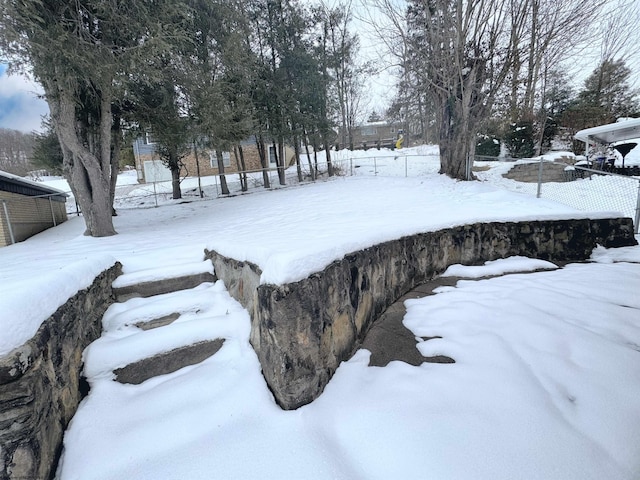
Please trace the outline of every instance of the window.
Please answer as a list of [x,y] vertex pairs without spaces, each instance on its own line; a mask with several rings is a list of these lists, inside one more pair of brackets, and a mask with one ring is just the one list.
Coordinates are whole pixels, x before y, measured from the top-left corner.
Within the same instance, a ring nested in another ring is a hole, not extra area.
[[269,163],[275,165],[276,163],[276,151],[274,146],[272,145],[270,146],[269,147]]
[[144,144],[148,145],[155,144],[156,142],[151,133],[147,132],[145,132],[143,140]]
[[[231,164],[231,159],[230,152],[226,151],[222,152],[223,163],[224,167],[229,167]],[[210,158],[210,166],[213,168],[218,168],[217,158],[216,153],[215,151],[211,151],[209,154]]]
[[371,126],[364,126],[366,127],[362,127],[361,134],[364,136],[374,136],[377,134],[377,130],[375,127]]

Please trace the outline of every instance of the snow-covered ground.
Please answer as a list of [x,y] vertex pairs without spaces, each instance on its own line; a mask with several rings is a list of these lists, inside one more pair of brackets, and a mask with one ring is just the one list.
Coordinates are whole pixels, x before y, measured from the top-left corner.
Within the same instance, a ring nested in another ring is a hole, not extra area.
[[[418,368],[396,361],[383,368],[368,366],[368,352],[361,350],[340,368],[318,400],[293,412],[278,409],[261,375],[258,360],[249,343],[249,314],[230,298],[221,282],[153,299],[134,299],[112,306],[104,317],[104,335],[87,349],[84,362],[91,389],[66,434],[60,479],[327,479],[427,478],[442,479],[631,479],[640,477],[640,258],[640,246],[614,250],[596,249],[592,262],[539,273],[514,273],[486,280],[464,280],[425,299],[408,302],[405,324],[417,337],[442,337],[417,344],[423,355],[451,355],[455,365],[424,364]],[[201,263],[204,247],[261,265],[264,281],[279,283],[299,279],[352,251],[403,235],[470,222],[594,216],[608,213],[587,213],[527,194],[508,191],[489,173],[483,182],[455,182],[437,175],[437,157],[422,161],[421,176],[404,177],[405,162],[397,152],[376,151],[375,163],[370,154],[357,159],[334,158],[357,174],[274,191],[259,189],[231,198],[215,198],[215,183],[206,182],[205,199],[189,195],[188,202],[163,201],[158,208],[136,208],[141,198],[131,195],[138,186],[130,184],[114,220],[119,236],[97,239],[82,236],[83,220],[77,217],[17,245],[0,249],[0,355],[31,337],[41,321],[103,269],[120,260],[126,273],[142,275],[152,267],[164,266],[167,275]],[[207,361],[133,386],[113,382],[112,369],[142,357],[176,347],[177,343],[224,337],[224,347]],[[158,313],[182,312],[180,319],[165,327],[145,332],[130,324]],[[541,268],[525,258],[487,264],[485,275]],[[459,266],[454,274],[476,278],[483,273]]]
[[[314,402],[295,411],[280,411],[262,378],[257,358],[249,343],[249,316],[227,293],[220,282],[156,299],[136,299],[111,307],[105,316],[105,335],[86,350],[85,361],[91,388],[65,436],[65,450],[59,472],[60,479],[302,479],[505,479],[636,479],[640,473],[640,277],[640,248],[636,247],[614,250],[598,249],[591,264],[572,264],[554,271],[512,274],[481,281],[463,280],[424,299],[408,301],[404,324],[418,337],[443,337],[417,343],[423,355],[449,355],[456,364],[424,364],[418,367],[395,361],[383,368],[368,366],[369,352],[361,349],[351,360],[342,364],[322,395]],[[224,337],[223,348],[207,361],[134,386],[114,383],[112,370],[143,357],[178,346],[181,340],[196,341]],[[148,312],[183,312],[174,325],[144,332],[130,325]],[[483,274],[494,275],[513,269],[526,270],[540,268],[537,262],[519,259],[491,262]],[[481,267],[456,267],[456,275],[476,277]]]
[[496,188],[485,182],[457,182],[436,174],[413,178],[373,176],[338,177],[330,181],[294,186],[276,191],[254,190],[248,195],[202,201],[195,196],[192,202],[175,201],[156,208],[120,209],[113,222],[119,235],[99,239],[83,236],[83,218],[73,217],[67,222],[21,243],[0,249],[3,294],[0,298],[0,331],[7,332],[0,339],[0,354],[6,353],[33,336],[41,322],[50,315],[75,292],[88,286],[97,273],[119,259],[125,273],[165,264],[201,262],[205,247],[242,261],[251,261],[263,269],[262,282],[280,284],[302,279],[348,253],[389,240],[423,231],[431,231],[471,222],[573,218],[618,215],[614,212],[582,212],[561,204]]

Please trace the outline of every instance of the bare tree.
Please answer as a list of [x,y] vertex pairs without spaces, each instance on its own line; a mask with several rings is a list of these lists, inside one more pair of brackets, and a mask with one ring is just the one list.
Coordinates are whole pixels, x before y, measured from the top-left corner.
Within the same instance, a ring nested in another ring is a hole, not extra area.
[[352,145],[352,129],[359,123],[365,112],[364,88],[365,78],[373,73],[372,67],[368,62],[358,63],[357,55],[360,47],[360,40],[358,35],[352,32],[351,23],[353,19],[352,12],[352,1],[332,8],[327,7],[324,3],[317,9],[316,14],[319,18],[322,30],[321,40],[323,54],[327,60],[328,72],[333,80],[328,86],[335,99],[338,121],[340,128],[340,144],[345,145]]
[[600,22],[602,11],[606,0],[528,0],[527,21],[527,27],[522,43],[526,45],[528,57],[524,82],[523,111],[532,114],[536,105],[536,97],[538,90],[544,83],[544,69],[561,62],[583,50],[581,46],[590,38],[594,37],[593,25]]
[[621,60],[632,64],[632,59],[637,59],[640,54],[638,48],[638,41],[640,41],[640,32],[638,29],[638,20],[640,17],[640,4],[635,0],[620,0],[612,5],[608,6],[606,13],[599,24],[600,27],[598,32],[600,39],[600,62],[606,61]]
[[33,134],[28,134],[15,130],[0,128],[0,169],[16,175],[26,175],[28,171],[32,169],[30,161],[34,145],[35,139]]
[[[430,121],[432,116],[424,107],[429,103],[424,96],[424,92],[410,65],[409,52],[409,40],[406,5],[405,1],[387,0],[360,0],[360,6],[357,18],[367,26],[372,31],[378,46],[378,55],[374,63],[377,67],[376,73],[387,71],[392,71],[398,78],[394,100],[387,112],[388,116],[402,122],[404,128],[407,132],[419,130],[419,135],[423,138],[427,138],[427,125]],[[419,127],[411,128],[413,124]]]
[[[512,122],[525,116],[532,123],[540,105],[544,104],[545,82],[551,67],[584,48],[585,40],[594,33],[591,27],[605,4],[605,0],[407,0],[406,4],[392,0],[374,0],[377,9],[370,22],[394,58],[393,62],[400,67],[402,89],[411,90],[413,98],[425,104],[433,104],[437,111],[441,152],[441,171],[456,178],[467,178],[470,172],[464,168],[466,160],[473,156],[476,134],[498,102]],[[385,21],[376,20],[381,15]],[[417,92],[424,92],[424,98]]]
[[507,78],[514,55],[519,47],[514,40],[520,36],[512,33],[524,28],[524,20],[516,15],[520,24],[512,25],[512,8],[518,2],[495,0],[414,0],[409,4],[408,17],[411,66],[427,90],[437,109],[441,166],[440,172],[459,179],[471,179],[470,166],[475,151],[476,137],[481,125],[489,115],[496,97]]
[[[517,42],[524,27],[524,16],[513,12],[523,3],[515,0],[412,0],[400,4],[394,0],[373,0],[378,12],[370,14],[370,22],[391,54],[403,80],[401,89],[412,90],[412,97],[420,100],[422,112],[426,113],[425,107],[430,106],[435,112],[441,155],[441,173],[460,179],[470,178],[468,163],[474,154],[477,132],[491,111],[497,94],[504,84],[519,46]],[[427,122],[423,122],[423,132]]]

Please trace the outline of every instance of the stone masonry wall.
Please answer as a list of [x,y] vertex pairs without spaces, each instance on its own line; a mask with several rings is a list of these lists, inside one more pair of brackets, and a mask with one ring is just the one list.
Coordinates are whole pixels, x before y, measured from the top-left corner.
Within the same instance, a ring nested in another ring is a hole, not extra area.
[[[533,162],[514,165],[508,172],[503,175],[504,177],[521,182],[530,183],[537,183],[539,176],[539,162]],[[567,175],[565,172],[566,164],[550,162],[543,162],[542,181],[543,183],[550,182],[563,182],[567,180]]]
[[359,346],[372,322],[399,297],[411,289],[435,277],[452,264],[480,264],[486,261],[518,255],[549,260],[585,260],[597,244],[614,247],[636,244],[632,221],[628,219],[573,220],[500,223],[480,223],[414,235],[381,244],[350,254],[303,280],[285,285],[259,285],[260,270],[255,266],[222,257],[213,252],[205,252],[214,262],[217,276],[225,281],[231,294],[248,308],[252,318],[251,341],[261,363],[264,376],[278,403],[285,409],[294,409],[310,402],[319,396],[341,362],[349,358]]
[[111,285],[122,269],[119,263],[96,278],[91,286],[77,293],[43,323],[33,338],[0,359],[0,480],[48,480],[53,474],[53,469],[61,448],[63,434],[81,399],[79,385],[82,367],[82,353],[85,347],[100,336],[102,328],[101,319],[108,306],[114,302]]

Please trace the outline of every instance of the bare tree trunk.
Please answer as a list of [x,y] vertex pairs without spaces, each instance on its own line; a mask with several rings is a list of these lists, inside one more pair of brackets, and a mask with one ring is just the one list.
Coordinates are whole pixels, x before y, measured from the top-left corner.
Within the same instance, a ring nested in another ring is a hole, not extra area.
[[456,99],[451,98],[446,104],[443,110],[441,119],[439,145],[440,147],[440,158],[441,166],[440,173],[458,179],[466,180],[466,163],[469,153],[468,128],[460,105],[456,103]]
[[234,149],[234,155],[238,169],[239,176],[241,187],[241,191],[245,192],[248,190],[248,186],[246,168],[243,152],[241,145],[237,145]]
[[172,199],[182,199],[180,181],[180,161],[178,157],[178,151],[176,145],[172,145],[168,150],[169,159],[168,162],[168,166],[170,170],[172,179]]
[[308,135],[307,134],[306,130],[305,128],[303,139],[304,139],[304,143],[307,159],[309,165],[311,178],[314,182],[316,179],[316,173],[314,170],[311,160],[309,149]]
[[519,57],[519,54],[516,50],[516,53],[511,71],[511,89],[509,101],[509,119],[511,123],[515,123],[518,119],[519,115],[518,100],[518,91],[520,80],[520,72],[522,64]]
[[314,137],[313,143],[314,153],[314,169],[315,173],[314,178],[317,178],[319,170],[318,169],[318,159],[317,152],[319,147],[317,143],[317,141]]
[[284,144],[283,139],[279,139],[277,145],[274,141],[273,145],[276,157],[276,163],[279,181],[280,185],[285,185],[286,183],[284,159]]
[[329,177],[333,176],[334,175],[334,171],[332,163],[330,147],[328,140],[328,134],[326,131],[322,132],[322,140],[323,142],[326,155],[328,173]]
[[227,185],[226,178],[224,174],[224,163],[223,154],[220,149],[216,149],[216,156],[217,162],[220,181],[222,194],[228,195],[230,193]]
[[256,144],[259,155],[262,170],[263,182],[265,188],[270,188],[270,182],[269,175],[267,170],[269,166],[269,162],[264,141],[262,135],[256,136]]
[[200,168],[198,151],[197,144],[197,143],[194,139],[193,143],[193,147],[195,159],[197,175],[198,179],[198,187],[200,199],[204,197],[201,182]]
[[111,168],[110,191],[110,200],[112,207],[112,216],[117,216],[117,213],[114,207],[115,197],[115,192],[117,184],[117,180],[119,169],[121,142],[122,138],[121,135],[120,124],[121,120],[119,115],[114,115],[112,131],[113,147],[111,154]]
[[299,140],[296,134],[293,136],[294,146],[294,152],[296,164],[297,173],[298,181],[301,182],[303,181],[302,171],[300,161],[300,155]]
[[65,176],[73,188],[74,195],[82,211],[86,225],[85,235],[97,237],[110,236],[116,234],[112,219],[112,206],[110,190],[111,176],[111,122],[112,122],[110,98],[102,91],[100,130],[100,142],[108,142],[106,146],[102,145],[98,150],[100,158],[93,154],[78,137],[76,125],[75,100],[66,90],[49,82],[45,86],[53,124],[63,151]]
[[179,166],[172,163],[170,169],[172,180],[172,199],[182,199],[180,184],[180,170]]

